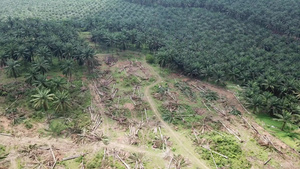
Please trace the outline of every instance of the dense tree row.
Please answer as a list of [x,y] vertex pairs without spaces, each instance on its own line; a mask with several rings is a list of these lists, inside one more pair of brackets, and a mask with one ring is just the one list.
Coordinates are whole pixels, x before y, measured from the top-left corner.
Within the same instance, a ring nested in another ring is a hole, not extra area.
[[[23,64],[32,64],[28,67],[37,67],[36,71],[37,71],[44,75],[48,68],[41,68],[41,65],[51,64],[53,58],[57,58],[60,60],[71,60],[76,61],[80,65],[87,64],[93,60],[94,52],[92,49],[88,48],[86,43],[84,43],[82,39],[79,39],[78,34],[74,29],[67,24],[51,22],[45,22],[35,19],[22,20],[9,18],[6,22],[0,22],[0,33],[1,37],[0,42],[0,60],[1,66],[5,66],[9,64],[8,66],[21,60]],[[12,76],[16,77],[16,73]]]
[[251,23],[245,23],[227,16],[212,12],[202,8],[178,8],[150,7],[124,3],[116,3],[106,11],[100,12],[97,17],[88,19],[76,24],[81,26],[86,30],[92,31],[93,36],[92,38],[95,42],[105,44],[109,47],[118,47],[121,49],[125,49],[134,47],[139,49],[144,48],[154,52],[158,63],[162,66],[166,66],[181,70],[186,74],[192,76],[222,84],[226,81],[231,81],[245,86],[247,89],[245,93],[250,107],[256,109],[254,105],[259,104],[258,108],[260,112],[266,112],[272,115],[276,113],[280,113],[284,110],[294,113],[299,113],[299,98],[295,97],[299,90],[299,86],[300,70],[298,69],[300,57],[299,54],[300,49],[298,40],[296,39],[274,34],[266,29]]
[[200,0],[127,0],[125,1],[141,4],[141,5],[154,6],[160,5],[166,7],[177,7],[186,8],[195,7],[204,8],[216,12],[220,12],[225,14],[236,19],[257,24],[262,26],[268,28],[276,33],[291,35],[300,38],[300,1],[280,0],[275,1],[265,0]]

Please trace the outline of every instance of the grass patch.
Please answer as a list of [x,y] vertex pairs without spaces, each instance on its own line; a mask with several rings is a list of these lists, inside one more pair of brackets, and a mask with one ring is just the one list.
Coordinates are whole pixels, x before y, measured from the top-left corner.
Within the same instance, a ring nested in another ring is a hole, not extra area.
[[[218,134],[214,133],[208,133],[199,137],[202,138],[208,141],[210,146],[210,149],[220,153],[227,156],[228,158],[229,159],[225,159],[224,157],[214,154],[213,155],[216,163],[218,167],[225,168],[251,168],[251,164],[250,163],[246,158],[245,154],[242,151],[240,143],[236,142],[235,138],[233,136],[223,133],[223,135],[222,136]],[[214,165],[212,157],[210,151],[204,148],[199,148],[198,151],[204,159],[209,160],[209,161],[212,167]]]
[[297,126],[295,125],[294,124],[290,130],[289,131],[286,127],[284,132],[280,128],[282,127],[283,123],[284,122],[276,121],[273,118],[266,114],[259,114],[257,115],[256,116],[256,120],[271,134],[276,137],[283,141],[285,143],[293,148],[296,148],[297,144],[296,144],[300,139],[300,133],[297,133],[293,130],[297,129]]

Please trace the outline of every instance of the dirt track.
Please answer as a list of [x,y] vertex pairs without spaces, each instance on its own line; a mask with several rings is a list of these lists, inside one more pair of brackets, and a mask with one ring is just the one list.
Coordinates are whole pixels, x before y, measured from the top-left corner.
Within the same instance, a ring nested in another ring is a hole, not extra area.
[[184,152],[183,156],[188,158],[188,159],[195,167],[206,168],[208,169],[210,167],[208,167],[202,162],[197,154],[193,151],[194,149],[192,146],[193,143],[186,137],[173,130],[161,117],[161,115],[158,111],[155,103],[151,95],[150,90],[153,87],[158,84],[162,82],[162,79],[159,74],[158,74],[154,71],[152,67],[151,67],[146,63],[144,64],[147,64],[148,69],[155,75],[157,79],[156,82],[150,85],[145,88],[145,96],[150,105],[150,106],[152,110],[155,114],[157,118],[160,122],[162,124],[162,128],[163,128],[168,132],[170,132],[167,134],[171,134],[171,139],[172,137],[174,142],[175,140],[175,144],[179,145],[182,150],[182,152]]

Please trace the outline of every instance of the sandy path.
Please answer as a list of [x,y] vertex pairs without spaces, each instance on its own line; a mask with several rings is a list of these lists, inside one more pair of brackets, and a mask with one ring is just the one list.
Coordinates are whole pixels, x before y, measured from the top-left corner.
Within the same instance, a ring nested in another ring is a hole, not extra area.
[[150,66],[145,62],[144,62],[148,69],[151,70],[152,74],[156,76],[157,79],[156,82],[146,87],[144,92],[146,98],[149,103],[152,110],[155,114],[157,118],[161,123],[162,127],[169,133],[167,134],[171,134],[171,138],[173,138],[175,142],[182,150],[182,152],[184,152],[183,156],[187,158],[195,167],[205,168],[207,169],[210,167],[207,167],[205,163],[201,161],[199,156],[194,152],[194,148],[192,146],[193,142],[192,144],[191,140],[179,133],[175,131],[162,119],[161,115],[158,111],[155,103],[151,95],[150,90],[153,87],[158,84],[162,82],[162,79],[158,73]]

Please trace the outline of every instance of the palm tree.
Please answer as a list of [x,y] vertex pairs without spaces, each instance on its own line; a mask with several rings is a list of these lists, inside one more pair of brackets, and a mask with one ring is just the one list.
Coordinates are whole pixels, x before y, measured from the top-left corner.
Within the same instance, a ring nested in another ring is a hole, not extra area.
[[267,105],[266,107],[268,111],[269,109],[269,113],[272,114],[270,115],[278,113],[281,109],[280,100],[280,99],[275,96],[271,97],[268,101]]
[[38,59],[37,59],[35,63],[33,64],[33,68],[34,67],[36,71],[40,72],[44,75],[50,68],[49,62],[42,57]]
[[72,77],[72,73],[74,69],[74,62],[71,60],[66,60],[66,61],[62,63],[61,68],[62,73],[67,77],[71,78]]
[[225,72],[220,70],[216,70],[218,71],[215,71],[215,81],[217,84],[224,85],[224,82]]
[[54,100],[55,96],[55,95],[50,93],[50,89],[41,89],[37,88],[37,94],[31,96],[32,98],[33,99],[29,102],[33,103],[33,107],[36,109],[41,109],[41,108],[46,112],[49,108],[49,102]]
[[7,58],[7,57],[4,52],[0,51],[0,66],[1,68],[5,66],[6,66]]
[[45,75],[42,75],[40,74],[36,76],[36,79],[37,80],[33,81],[33,85],[39,88],[42,87],[48,88],[49,84],[47,83],[49,83]]
[[28,71],[25,75],[25,79],[26,78],[25,82],[31,85],[33,84],[33,82],[37,80],[37,76],[38,74],[35,69],[31,67],[31,69],[30,67]]
[[54,100],[55,110],[57,112],[65,112],[71,108],[69,94],[67,91],[58,91],[55,96],[55,102]]
[[52,56],[50,49],[46,46],[45,46],[43,47],[38,48],[37,52],[37,56],[42,57],[40,58],[45,58],[45,60],[46,60],[51,63],[52,63],[51,57],[52,59],[51,54]]
[[8,59],[10,60],[7,60],[6,65],[8,66],[4,69],[6,69],[6,74],[9,76],[7,77],[12,77],[17,78],[19,76],[20,72],[19,73],[20,66],[19,61],[16,61],[12,59]]
[[162,116],[163,120],[169,123],[171,123],[178,118],[177,117],[177,116],[175,112],[166,112],[162,114]]
[[17,52],[18,48],[17,44],[13,43],[9,43],[6,47],[5,49],[7,57],[11,59],[17,60],[18,58]]
[[247,106],[251,108],[252,110],[253,108],[253,113],[255,113],[259,112],[259,111],[262,106],[262,99],[260,95],[253,95],[252,97],[248,99],[247,104]]
[[22,58],[26,61],[29,61],[27,60],[29,53],[25,46],[20,46],[18,49],[17,53],[18,57],[18,58]]
[[94,56],[95,56],[95,51],[92,49],[90,48],[86,48],[88,49],[84,49],[81,54],[80,57],[81,58],[83,59],[87,66],[89,73],[90,73],[93,68],[94,68],[96,60]]
[[277,113],[273,114],[278,118],[273,120],[284,122],[283,123],[283,124],[281,128],[282,132],[283,131],[285,126],[288,125],[290,127],[294,121],[297,121],[300,117],[300,115],[296,114],[292,114],[292,113],[285,110],[283,110],[282,114]]
[[52,79],[51,80],[51,86],[53,91],[61,90],[60,91],[64,88],[64,86],[66,83],[65,79],[60,77],[56,77]]

